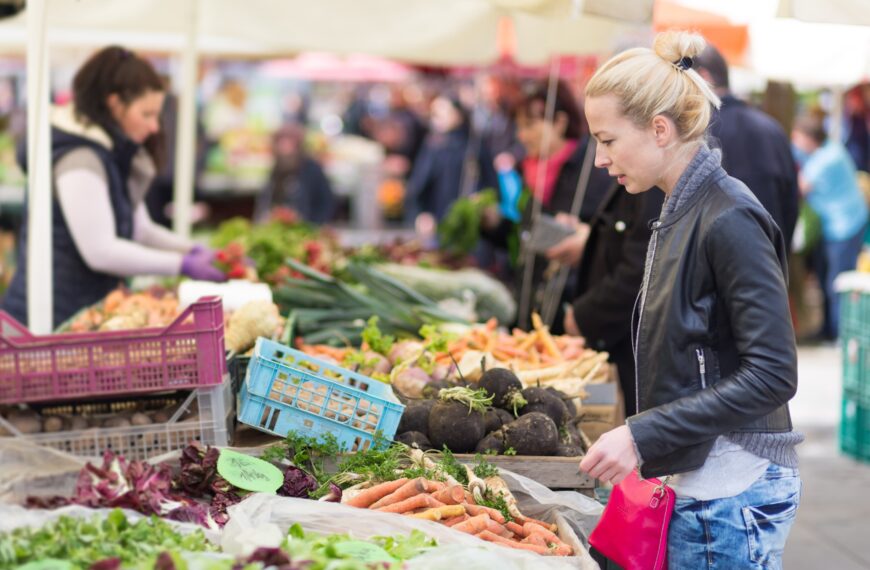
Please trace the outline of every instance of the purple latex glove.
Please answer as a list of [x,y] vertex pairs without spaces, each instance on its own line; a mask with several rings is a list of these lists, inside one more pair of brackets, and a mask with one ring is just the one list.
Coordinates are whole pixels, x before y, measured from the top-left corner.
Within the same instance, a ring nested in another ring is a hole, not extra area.
[[195,244],[188,253],[192,254],[205,255],[211,260],[214,260],[216,254],[215,250],[207,246],[200,244]]
[[197,250],[195,246],[191,251],[184,256],[181,265],[181,273],[184,275],[196,280],[201,280],[222,282],[227,280],[224,273],[212,265],[214,254],[206,248]]

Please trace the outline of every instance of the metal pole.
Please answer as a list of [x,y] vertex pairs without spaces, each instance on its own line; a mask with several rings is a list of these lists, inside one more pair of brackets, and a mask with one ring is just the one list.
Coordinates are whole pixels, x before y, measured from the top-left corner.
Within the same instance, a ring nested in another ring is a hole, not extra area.
[[[530,324],[530,313],[532,305],[532,284],[536,254],[524,244],[521,235],[521,258],[523,262],[523,279],[520,293],[519,314],[518,326],[522,329],[526,329]],[[545,116],[546,121],[553,122],[555,111],[556,94],[558,83],[559,58],[553,58],[550,67]],[[542,205],[541,201],[535,198],[533,191],[532,202],[531,228],[535,227],[541,214]],[[538,174],[535,184],[536,189],[540,194],[546,178],[546,167],[538,170]],[[548,129],[544,134],[541,145],[541,152],[549,151],[551,143],[550,131]]]
[[29,0],[27,6],[27,91],[28,107],[27,170],[28,203],[27,230],[27,298],[28,324],[31,331],[38,334],[50,333],[53,327],[52,223],[51,170],[51,137],[49,119],[50,104],[49,89],[49,49],[46,37],[46,0]]
[[195,171],[196,117],[196,98],[199,56],[197,47],[199,0],[190,0],[187,4],[189,11],[188,15],[189,25],[185,49],[182,55],[182,77],[178,102],[179,108],[174,183],[173,228],[179,235],[190,237],[192,222],[192,207],[194,196]]

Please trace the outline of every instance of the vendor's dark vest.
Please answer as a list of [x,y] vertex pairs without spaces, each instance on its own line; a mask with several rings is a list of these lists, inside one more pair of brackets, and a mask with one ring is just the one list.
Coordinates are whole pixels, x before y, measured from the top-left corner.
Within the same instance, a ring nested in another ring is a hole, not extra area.
[[[77,249],[60,207],[57,196],[53,194],[52,203],[53,286],[54,295],[53,312],[53,326],[57,327],[81,309],[100,300],[121,283],[121,277],[95,271],[88,267]],[[112,151],[94,141],[54,128],[52,132],[52,164],[56,165],[61,158],[70,151],[84,147],[91,149],[97,154],[104,168],[115,220],[116,236],[130,240],[133,230],[133,213],[127,185],[133,158],[139,147],[128,140],[115,138]],[[25,200],[22,225],[19,235],[17,269],[1,307],[22,323],[27,325],[27,296],[26,285],[27,259],[27,204]]]

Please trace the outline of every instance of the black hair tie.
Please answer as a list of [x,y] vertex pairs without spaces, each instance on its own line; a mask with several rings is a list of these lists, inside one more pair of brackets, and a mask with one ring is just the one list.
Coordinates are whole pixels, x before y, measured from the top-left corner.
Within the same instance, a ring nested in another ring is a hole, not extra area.
[[673,63],[681,71],[685,71],[691,69],[693,65],[693,58],[686,56]]

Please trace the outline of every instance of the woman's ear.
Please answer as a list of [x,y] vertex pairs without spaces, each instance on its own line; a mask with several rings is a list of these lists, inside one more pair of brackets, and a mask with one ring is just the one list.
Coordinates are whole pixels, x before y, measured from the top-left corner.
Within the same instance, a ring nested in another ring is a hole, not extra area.
[[108,95],[106,99],[106,103],[107,107],[112,115],[116,117],[120,115],[123,109],[123,104],[118,94],[113,92],[112,94]]
[[676,128],[672,120],[663,115],[656,115],[653,119],[652,126],[656,144],[660,147],[666,147],[674,142],[676,134]]

